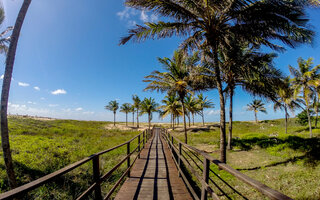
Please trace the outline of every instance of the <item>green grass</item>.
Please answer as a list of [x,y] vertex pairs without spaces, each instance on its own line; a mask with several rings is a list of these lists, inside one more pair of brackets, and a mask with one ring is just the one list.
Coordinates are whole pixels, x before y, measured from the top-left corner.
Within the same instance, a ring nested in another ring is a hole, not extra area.
[[[290,120],[289,126],[288,130],[289,134],[285,134],[284,125],[284,119],[276,120],[264,121],[257,124],[253,122],[235,122],[233,134],[233,150],[227,152],[227,164],[253,178],[295,199],[304,199],[313,200],[320,199],[320,129],[313,129],[313,138],[309,138],[309,132],[307,127],[296,124],[294,119]],[[220,137],[219,128],[217,126],[212,130],[190,130],[188,133],[188,144],[208,152],[215,158],[219,158],[219,143]],[[211,168],[225,180],[243,194],[250,199],[265,199],[259,193],[222,170],[218,170],[212,163]],[[232,197],[236,199],[242,199],[237,195],[211,173],[211,177]],[[183,132],[177,131],[173,133],[183,142],[184,137]],[[214,187],[218,194],[221,194],[218,189]]]
[[[127,141],[140,132],[133,131],[106,130],[104,127],[109,123],[105,122],[85,121],[67,120],[38,120],[29,118],[15,117],[9,117],[10,142],[18,184],[21,185],[37,179],[47,174],[51,173],[68,165],[100,151],[107,149]],[[90,162],[76,169],[57,179],[55,183],[47,184],[31,193],[24,199],[71,199],[75,197],[85,190],[92,182],[92,164]],[[100,168],[104,174],[124,157],[126,153],[126,146],[125,146],[100,157]],[[9,190],[2,153],[1,150],[0,169],[0,193]],[[103,186],[105,193],[111,186],[121,175],[125,168],[125,163],[119,170],[115,172]],[[131,145],[132,150],[137,145]]]

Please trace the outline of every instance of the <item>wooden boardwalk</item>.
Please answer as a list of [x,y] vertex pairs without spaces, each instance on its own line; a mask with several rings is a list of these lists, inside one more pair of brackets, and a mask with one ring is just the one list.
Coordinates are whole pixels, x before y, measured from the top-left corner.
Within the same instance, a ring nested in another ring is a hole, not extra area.
[[166,200],[170,199],[183,200],[193,200],[183,181],[178,175],[177,169],[171,156],[171,153],[166,143],[161,138],[160,133],[160,129],[155,128],[154,137],[146,144],[145,149],[142,150],[140,158],[136,162],[131,171],[130,177],[125,182],[117,194],[115,199],[118,200],[141,199],[151,199],[155,200],[160,199]]

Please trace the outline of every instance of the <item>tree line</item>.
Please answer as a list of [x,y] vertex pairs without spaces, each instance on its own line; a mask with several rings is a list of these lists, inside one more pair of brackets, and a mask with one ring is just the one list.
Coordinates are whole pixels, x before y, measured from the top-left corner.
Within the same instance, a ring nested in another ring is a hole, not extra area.
[[[148,98],[144,98],[142,101],[136,94],[132,96],[133,103],[123,103],[119,108],[119,103],[115,100],[109,102],[104,108],[113,112],[114,116],[114,127],[116,124],[116,113],[120,107],[120,112],[125,113],[126,117],[126,126],[128,126],[128,114],[132,113],[132,124],[134,127],[135,119],[136,114],[136,125],[139,129],[139,116],[146,114],[148,115],[148,119],[149,129],[151,128],[151,122],[153,118],[152,113],[157,112],[160,118],[162,119],[170,115],[170,125],[173,130],[175,129],[175,125],[178,124],[179,126],[179,118],[182,117],[183,110],[182,109],[182,104],[176,94],[172,93],[164,97],[165,98],[161,101],[162,105],[157,104],[153,97]],[[203,94],[198,94],[197,97],[189,95],[185,97],[183,102],[185,106],[186,110],[186,115],[189,121],[189,128],[191,125],[191,120],[194,126],[194,116],[198,114],[202,117],[202,123],[204,126],[204,109],[209,108],[213,108],[214,106],[213,102],[206,97],[203,96]]]

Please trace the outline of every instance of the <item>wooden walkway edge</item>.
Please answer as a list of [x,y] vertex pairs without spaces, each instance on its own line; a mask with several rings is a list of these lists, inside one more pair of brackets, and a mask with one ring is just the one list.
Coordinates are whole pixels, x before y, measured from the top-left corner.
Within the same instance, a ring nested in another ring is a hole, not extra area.
[[153,138],[149,141],[141,152],[140,158],[136,162],[131,171],[130,175],[120,189],[115,198],[117,200],[142,199],[151,199],[155,200],[159,199],[166,200],[170,199],[183,200],[193,200],[183,181],[179,176],[177,170],[166,142],[162,141],[159,128],[155,128]]

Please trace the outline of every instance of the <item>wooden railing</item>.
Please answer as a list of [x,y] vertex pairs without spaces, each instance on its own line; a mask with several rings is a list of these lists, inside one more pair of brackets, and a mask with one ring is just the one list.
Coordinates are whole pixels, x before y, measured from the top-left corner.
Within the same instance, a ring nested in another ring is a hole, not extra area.
[[[152,131],[148,129],[137,135],[130,140],[126,142],[114,147],[100,152],[92,155],[81,160],[77,162],[67,166],[57,171],[43,177],[14,189],[4,193],[0,194],[0,200],[5,199],[12,199],[22,197],[31,191],[47,183],[52,182],[57,178],[77,168],[90,161],[92,161],[93,179],[93,184],[83,192],[80,196],[75,199],[79,200],[84,199],[94,191],[95,199],[98,200],[105,199],[109,199],[113,193],[127,175],[130,176],[130,170],[137,159],[140,155],[141,150],[143,149],[145,144],[150,138],[152,134]],[[126,145],[127,147],[127,153],[125,157],[110,170],[105,174],[101,176],[100,171],[100,161],[99,157],[104,154],[105,154]],[[101,183],[111,176],[113,172],[119,168],[124,162],[127,162],[127,166],[126,170],[117,181],[113,187],[108,192],[106,196],[102,198]],[[137,139],[137,146],[134,150],[130,151],[130,145]],[[135,153],[137,153],[137,155],[132,162],[130,160],[131,156]]]
[[[210,155],[196,148],[182,142],[171,134],[165,129],[161,129],[161,134],[169,146],[174,160],[179,172],[179,176],[182,177],[194,199],[199,200],[207,200],[209,194],[213,200],[219,200],[222,195],[227,199],[233,199],[230,194],[227,194],[222,187],[213,180],[213,176],[216,178],[228,188],[233,194],[233,196],[238,196],[234,199],[248,199],[245,195],[241,193],[232,186],[213,170],[211,164],[213,164],[220,170],[224,170],[242,182],[252,187],[266,197],[277,200],[292,200],[291,198],[251,178],[214,158]],[[195,186],[194,177],[196,178],[196,182],[200,183],[200,189]],[[212,184],[219,193],[219,194],[213,189]]]

